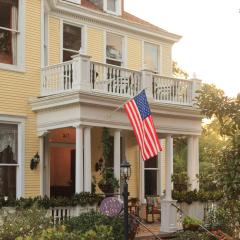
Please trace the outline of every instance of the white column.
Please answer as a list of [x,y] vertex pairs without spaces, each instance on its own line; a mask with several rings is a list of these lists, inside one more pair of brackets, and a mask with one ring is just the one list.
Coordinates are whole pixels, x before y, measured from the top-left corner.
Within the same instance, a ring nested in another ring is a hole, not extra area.
[[170,200],[172,200],[172,192],[171,194],[172,188],[172,184],[171,180],[173,171],[173,137],[172,139],[171,135],[168,135],[166,139],[166,195],[165,199]]
[[78,125],[76,127],[76,164],[75,181],[75,192],[78,193],[83,192],[83,130],[82,126]]
[[84,130],[84,191],[87,192],[91,192],[92,173],[91,164],[91,129],[90,127],[86,127]]
[[121,142],[121,134],[120,129],[119,131],[118,129],[114,131],[114,174],[115,178],[119,180],[120,182],[120,170],[121,158],[120,160],[121,156],[121,148],[120,144],[121,146],[120,140]]
[[187,164],[187,171],[189,180],[189,184],[188,189],[190,190],[199,189],[199,182],[197,176],[198,174],[199,176],[199,141],[198,136],[192,136],[188,137],[188,145]]
[[39,162],[40,166],[40,196],[44,197],[44,167],[45,163],[44,154],[44,139],[45,139],[44,135],[42,135],[39,137],[40,143],[39,152],[40,160],[40,164]]
[[166,194],[165,199],[161,201],[161,226],[160,228],[162,232],[175,232],[177,229],[177,209],[172,205],[176,205],[176,201],[172,199],[172,193],[171,195],[172,187],[171,178],[172,174],[173,164],[173,138],[169,134],[166,139]]

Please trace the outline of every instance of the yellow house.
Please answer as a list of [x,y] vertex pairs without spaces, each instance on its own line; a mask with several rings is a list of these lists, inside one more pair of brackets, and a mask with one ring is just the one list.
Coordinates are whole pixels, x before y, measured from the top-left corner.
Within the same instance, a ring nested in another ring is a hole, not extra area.
[[[92,178],[101,179],[96,167],[103,154],[102,134],[104,127],[108,129],[112,146],[110,157],[106,165],[113,168],[115,177],[120,180],[120,163],[125,158],[132,164],[132,174],[129,182],[130,196],[139,198],[143,204],[147,195],[162,195],[165,191],[163,209],[164,214],[171,215],[171,177],[173,166],[173,137],[185,135],[188,139],[188,173],[192,189],[199,187],[195,176],[199,172],[198,153],[198,137],[201,131],[201,117],[199,111],[194,105],[195,92],[201,83],[198,79],[177,79],[172,76],[172,60],[171,53],[173,44],[179,40],[180,36],[166,31],[124,11],[124,0],[0,0],[0,182],[0,195],[17,197],[42,195],[55,196],[69,196],[82,191],[91,191]],[[162,154],[143,163],[136,140],[127,117],[122,108],[116,111],[119,106],[138,93],[142,89],[146,89],[149,102],[159,138],[164,148]],[[170,217],[168,222],[162,224],[162,229],[169,231],[174,230]],[[40,156],[40,163],[36,168],[30,169],[32,159],[38,161],[38,152]]]

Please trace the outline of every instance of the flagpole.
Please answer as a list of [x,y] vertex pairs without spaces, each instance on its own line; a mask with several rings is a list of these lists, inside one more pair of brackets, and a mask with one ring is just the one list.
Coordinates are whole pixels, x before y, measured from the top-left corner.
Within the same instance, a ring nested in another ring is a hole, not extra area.
[[107,118],[112,116],[113,114],[114,113],[118,111],[128,102],[133,98],[139,94],[143,91],[147,89],[147,87],[143,89],[142,89],[135,95],[129,99],[124,102],[124,103],[120,105],[111,112],[112,113],[107,114]]

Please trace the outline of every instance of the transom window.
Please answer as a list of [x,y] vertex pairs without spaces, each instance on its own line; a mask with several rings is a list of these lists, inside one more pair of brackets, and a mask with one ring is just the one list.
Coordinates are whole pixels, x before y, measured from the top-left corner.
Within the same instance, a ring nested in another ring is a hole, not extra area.
[[157,45],[145,42],[144,45],[144,68],[148,70],[151,70],[156,73],[159,72],[159,47]]
[[18,30],[18,0],[0,0],[0,63],[15,65],[17,64],[17,38],[19,33]]
[[72,60],[71,56],[78,54],[80,49],[82,45],[82,28],[80,27],[67,24],[64,23],[63,26],[63,61],[67,61]]
[[11,197],[16,197],[16,188],[17,180],[16,182],[17,168],[19,167],[18,160],[18,125],[12,124],[4,124],[0,123],[0,195]]
[[109,64],[120,66],[122,65],[123,59],[123,37],[119,35],[115,34],[107,33],[106,42],[106,62]]
[[156,156],[144,162],[144,171],[145,169],[144,176],[145,195],[147,196],[152,195],[159,195],[160,189],[160,175],[159,160],[158,156]]

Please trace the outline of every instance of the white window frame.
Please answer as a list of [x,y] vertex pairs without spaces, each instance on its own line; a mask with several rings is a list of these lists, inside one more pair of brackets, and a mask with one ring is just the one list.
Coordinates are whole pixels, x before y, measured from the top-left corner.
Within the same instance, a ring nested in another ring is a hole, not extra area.
[[103,0],[103,7],[104,11],[110,14],[116,15],[120,16],[118,15],[121,15],[122,9],[121,0],[116,0],[116,12],[108,10],[108,5],[107,7],[108,0]]
[[145,44],[148,43],[146,44],[151,44],[157,46],[158,49],[157,54],[158,52],[158,56],[157,60],[158,60],[157,66],[157,70],[156,74],[160,74],[161,68],[160,66],[161,62],[161,46],[158,44],[154,42],[147,41],[143,41],[142,44],[142,69],[146,70],[150,70],[151,69],[146,69],[145,62]]
[[157,159],[158,163],[158,167],[156,168],[145,168],[145,164],[144,164],[145,162],[143,161],[143,166],[142,164],[143,170],[143,180],[142,182],[143,186],[142,190],[143,188],[143,194],[142,199],[146,198],[145,197],[145,171],[153,170],[158,172],[157,177],[157,195],[159,195],[160,197],[161,191],[161,159],[160,154],[158,154]]
[[[127,53],[126,47],[127,43],[126,45],[126,36],[123,35],[115,32],[111,32],[107,31],[105,33],[104,49],[105,57],[104,61],[107,65],[107,59],[118,62],[122,62],[121,63],[120,67],[125,67],[126,65],[126,51]],[[107,45],[107,34],[109,34],[116,35],[122,38],[122,57],[121,61],[115,59],[109,58],[107,57],[107,53],[106,49]]]
[[25,117],[15,116],[6,115],[0,114],[0,124],[8,124],[17,125],[18,127],[18,153],[17,151],[18,157],[18,163],[16,164],[0,164],[0,166],[16,166],[16,198],[19,199],[19,198],[24,196],[24,166],[25,146]]
[[[16,31],[12,30],[13,31],[17,33],[17,54],[16,65],[12,64],[0,63],[0,69],[14,71],[24,72],[25,70],[25,58],[24,54],[25,50],[25,43],[24,45],[25,38],[24,40],[25,35],[24,31],[25,13],[25,0],[18,0],[18,28]],[[2,27],[0,27],[0,29],[5,29]]]
[[80,53],[80,50],[81,50],[81,54],[82,53],[86,54],[87,47],[86,42],[87,34],[86,25],[74,23],[74,22],[62,19],[61,18],[60,25],[60,39],[60,61],[63,62],[63,49],[64,51],[63,44],[63,28],[64,24],[65,24],[81,28],[82,29],[81,34],[81,42],[82,44],[81,49],[79,49],[79,51],[78,51],[67,49],[68,51],[72,51],[76,55]]

